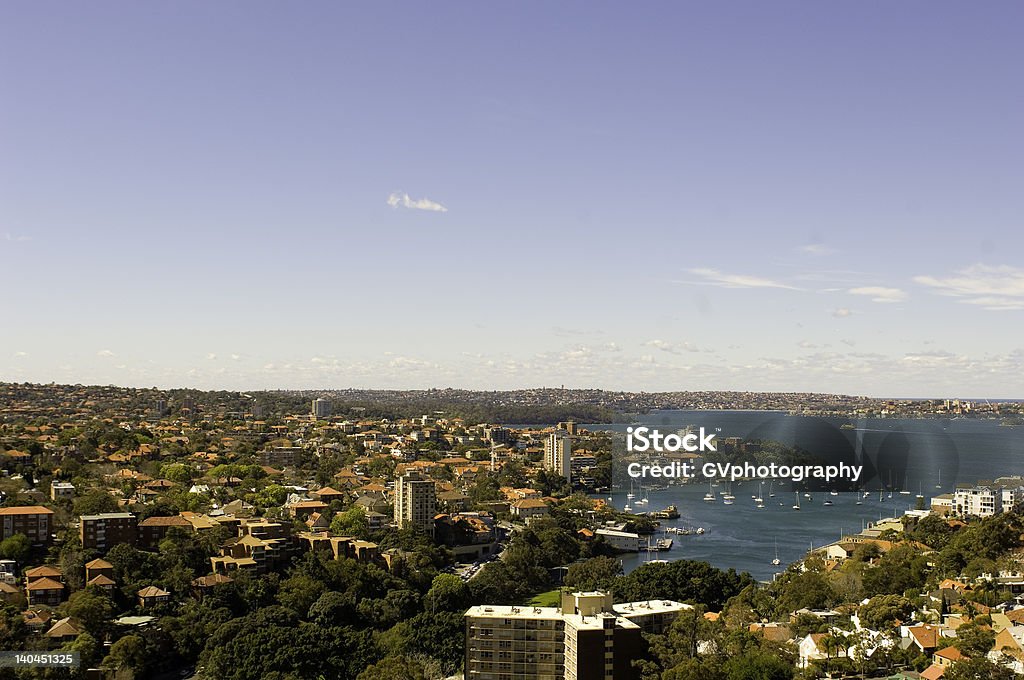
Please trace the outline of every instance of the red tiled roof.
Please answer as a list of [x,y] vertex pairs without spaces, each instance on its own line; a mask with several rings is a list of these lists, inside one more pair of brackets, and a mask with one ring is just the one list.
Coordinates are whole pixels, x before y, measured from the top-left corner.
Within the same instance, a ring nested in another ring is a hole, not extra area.
[[20,506],[0,508],[0,515],[32,515],[45,514],[50,515],[54,514],[53,511],[45,507],[36,505],[38,506]]

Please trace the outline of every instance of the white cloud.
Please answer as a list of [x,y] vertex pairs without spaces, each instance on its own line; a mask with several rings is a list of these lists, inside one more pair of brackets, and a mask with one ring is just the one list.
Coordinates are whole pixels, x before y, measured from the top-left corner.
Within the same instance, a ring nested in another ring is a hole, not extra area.
[[230,358],[234,361],[239,361],[241,357],[238,353],[234,353],[230,355]]
[[15,235],[5,231],[4,236],[4,240],[10,242],[27,242],[31,240],[31,238],[27,236],[21,235]]
[[115,353],[108,349],[104,349],[97,352],[97,357],[107,358],[115,357]]
[[217,359],[217,354],[212,352],[208,353],[206,358],[209,360],[213,360]]
[[1024,270],[1009,266],[994,266],[977,264],[955,272],[952,276],[942,278],[924,275],[913,277],[915,282],[933,289],[941,295],[961,298],[961,303],[977,305],[989,310],[1000,311],[1024,309]]
[[901,289],[877,286],[868,286],[849,289],[848,293],[856,295],[870,296],[873,302],[882,303],[895,303],[904,301],[907,297],[907,293]]
[[392,192],[388,197],[387,204],[393,208],[402,207],[410,209],[422,210],[440,212],[448,212],[447,208],[441,204],[424,197],[420,199],[412,199],[407,193],[401,192]]
[[832,313],[832,317],[842,318],[849,317],[852,313],[850,309],[843,307],[835,309]]
[[765,278],[747,275],[722,273],[717,270],[708,268],[689,269],[689,272],[706,280],[702,283],[728,288],[775,288],[795,290],[800,290],[793,286]]
[[26,352],[22,351],[18,351],[14,352],[14,357],[19,358],[24,358],[29,356],[30,355]]
[[646,346],[653,347],[667,353],[676,354],[682,354],[683,351],[692,352],[700,352],[699,348],[686,341],[680,345],[675,344],[659,339],[654,339],[643,343]]
[[801,252],[809,255],[820,256],[834,254],[836,250],[823,244],[817,243],[802,246],[800,249]]

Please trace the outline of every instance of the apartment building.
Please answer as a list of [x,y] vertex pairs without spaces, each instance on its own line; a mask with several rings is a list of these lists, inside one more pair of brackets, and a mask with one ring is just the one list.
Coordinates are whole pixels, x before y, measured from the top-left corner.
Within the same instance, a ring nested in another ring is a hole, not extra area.
[[962,516],[990,517],[1002,512],[1002,494],[1000,490],[989,486],[967,487],[957,488],[954,494],[953,507],[955,514]]
[[155,516],[149,517],[138,524],[138,541],[141,548],[156,548],[172,528],[176,528],[192,531],[192,524],[185,518],[179,515],[173,516]]
[[74,498],[75,490],[74,485],[69,482],[59,481],[53,480],[55,481],[51,481],[50,494],[51,500],[70,500]]
[[632,661],[643,653],[644,645],[641,633],[663,631],[688,605],[670,601],[641,602],[613,605],[610,594],[599,592],[584,593],[563,593],[560,607],[475,606],[466,611],[466,677],[481,680],[510,680],[533,677],[539,680],[604,680],[608,678],[633,677]]
[[571,476],[571,438],[563,431],[556,431],[547,437],[544,442],[544,468],[549,471],[554,472],[570,480]]
[[137,538],[137,519],[135,515],[126,513],[105,513],[93,515],[84,515],[80,517],[79,535],[81,543],[84,549],[105,552],[117,544],[124,543],[135,545]]
[[430,535],[434,535],[434,518],[436,514],[436,489],[433,480],[421,478],[416,472],[408,472],[396,481],[395,489],[394,518],[399,528],[405,528],[411,526],[418,527]]
[[24,534],[33,545],[49,545],[52,541],[52,523],[53,511],[43,506],[18,506],[12,507],[0,508],[0,541],[16,534]]

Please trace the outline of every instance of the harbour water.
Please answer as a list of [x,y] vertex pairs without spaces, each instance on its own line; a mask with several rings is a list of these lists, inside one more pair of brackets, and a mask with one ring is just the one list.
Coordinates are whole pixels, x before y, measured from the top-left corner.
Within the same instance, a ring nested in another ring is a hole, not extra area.
[[[656,511],[675,504],[681,516],[677,520],[661,520],[661,529],[652,539],[669,536],[675,540],[671,551],[621,555],[626,572],[652,559],[699,559],[720,567],[746,571],[759,580],[769,580],[789,563],[798,560],[811,548],[830,543],[880,518],[899,515],[915,507],[920,492],[927,503],[933,495],[952,492],[956,484],[970,484],[1003,476],[1024,475],[1024,427],[1001,427],[997,420],[947,419],[822,419],[768,412],[707,411],[659,411],[641,418],[640,423],[668,432],[694,425],[716,429],[719,438],[731,437],[772,440],[820,453],[821,447],[842,448],[844,440],[850,447],[842,456],[852,455],[866,466],[866,479],[860,491],[841,491],[834,496],[823,490],[810,490],[810,501],[799,491],[801,510],[792,509],[798,495],[789,484],[773,485],[771,498],[767,481],[760,489],[764,507],[757,509],[758,481],[732,483],[733,505],[723,504],[724,481],[714,490],[715,502],[703,501],[710,484],[698,481],[660,489],[634,490],[637,499],[647,496],[648,504],[633,507],[634,512]],[[617,484],[612,493],[601,495],[621,510],[626,504],[628,488],[617,470]],[[665,534],[665,527],[704,528],[703,535]],[[627,425],[591,425],[586,428],[623,432]],[[777,544],[781,566],[772,566]]]

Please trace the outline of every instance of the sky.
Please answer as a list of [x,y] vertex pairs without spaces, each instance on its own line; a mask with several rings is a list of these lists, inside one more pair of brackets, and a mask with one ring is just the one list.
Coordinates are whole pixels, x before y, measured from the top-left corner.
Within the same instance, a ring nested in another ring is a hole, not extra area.
[[779,2],[349,3],[2,3],[0,15],[0,380],[225,389],[597,387],[618,390],[773,390],[911,397],[1024,398],[1024,45],[1020,2],[821,3]]

